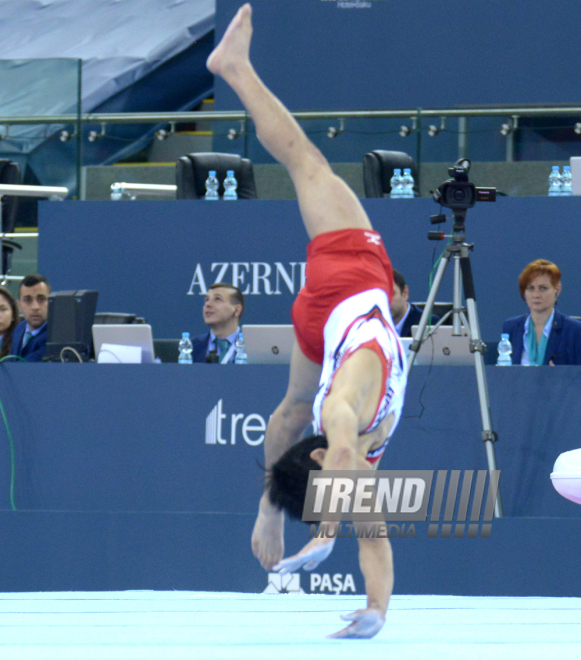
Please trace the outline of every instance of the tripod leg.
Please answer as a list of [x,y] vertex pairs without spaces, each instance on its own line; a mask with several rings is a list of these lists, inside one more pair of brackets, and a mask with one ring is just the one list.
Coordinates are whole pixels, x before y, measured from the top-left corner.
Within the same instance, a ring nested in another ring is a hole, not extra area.
[[407,377],[409,378],[411,368],[420,349],[426,326],[433,310],[433,306],[442,280],[447,266],[450,259],[451,253],[446,249],[439,264],[434,280],[432,284],[424,310],[421,317],[416,335],[410,346],[410,350],[407,365]]
[[460,254],[456,253],[453,260],[454,270],[453,295],[453,334],[455,336],[461,336],[461,327],[463,322],[462,318],[464,307],[462,303],[462,284],[461,261]]
[[[469,256],[463,255],[460,262],[461,263],[463,283],[470,330],[470,341],[475,350],[474,355],[477,384],[483,431],[482,438],[485,443],[489,471],[497,470],[494,442],[497,438],[497,434],[492,430],[492,424],[487,383],[483,358],[484,346],[481,340],[474,287]],[[494,512],[496,517],[503,517],[500,488],[497,493]]]

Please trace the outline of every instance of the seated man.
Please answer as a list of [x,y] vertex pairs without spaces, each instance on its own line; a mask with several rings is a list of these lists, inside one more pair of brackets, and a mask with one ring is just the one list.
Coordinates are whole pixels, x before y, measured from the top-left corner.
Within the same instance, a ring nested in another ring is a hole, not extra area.
[[[394,281],[393,294],[390,307],[391,312],[396,331],[400,337],[412,337],[412,327],[419,324],[423,310],[416,305],[409,303],[409,289],[402,274],[394,268],[393,273]],[[437,315],[432,313],[430,324],[434,324],[441,318]]]
[[244,297],[241,291],[235,286],[225,283],[215,283],[210,286],[204,302],[203,313],[204,322],[210,327],[210,331],[194,338],[192,342],[193,348],[193,362],[213,362],[225,364],[235,362],[235,343],[239,333],[239,323],[244,307]]
[[[252,549],[264,568],[290,572],[303,566],[310,571],[332,551],[334,539],[314,537],[297,555],[283,560],[284,547],[283,532],[286,501],[306,486],[305,477],[313,464],[326,470],[372,470],[401,416],[406,380],[405,357],[390,316],[389,299],[393,292],[392,269],[380,236],[373,228],[357,196],[333,172],[329,164],[277,98],[264,86],[248,58],[252,31],[250,4],[239,9],[219,45],[208,58],[208,70],[222,77],[233,88],[252,117],[259,140],[269,153],[287,168],[296,190],[302,219],[311,241],[307,250],[306,283],[293,305],[292,315],[297,339],[291,359],[289,383],[286,395],[270,419],[265,437],[265,463],[270,477],[262,497],[252,537]],[[359,538],[359,560],[367,591],[367,607],[349,615],[350,624],[334,636],[338,637],[372,637],[382,628],[393,585],[392,551],[388,538]],[[297,447],[302,470],[272,486],[280,471],[274,466]],[[323,446],[301,437],[314,416],[319,431],[325,434]]]
[[15,328],[12,337],[12,347],[11,354],[16,355],[30,362],[39,362],[46,351],[48,307],[48,299],[51,289],[47,279],[40,275],[28,275],[21,282],[19,288],[18,306],[21,314],[24,318]]

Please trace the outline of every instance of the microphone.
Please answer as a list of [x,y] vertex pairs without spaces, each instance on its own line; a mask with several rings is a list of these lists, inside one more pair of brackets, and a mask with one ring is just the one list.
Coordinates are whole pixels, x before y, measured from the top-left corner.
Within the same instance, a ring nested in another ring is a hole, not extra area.
[[216,348],[211,351],[205,356],[205,362],[208,363],[219,363],[219,355],[217,350]]

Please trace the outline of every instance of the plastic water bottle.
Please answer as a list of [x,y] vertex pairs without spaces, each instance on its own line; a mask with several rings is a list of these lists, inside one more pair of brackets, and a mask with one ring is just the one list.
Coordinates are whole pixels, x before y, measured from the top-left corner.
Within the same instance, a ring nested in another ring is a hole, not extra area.
[[178,364],[192,364],[193,360],[192,357],[192,353],[193,347],[190,338],[189,332],[182,332],[182,338],[178,344],[179,351]]
[[390,198],[396,198],[394,199],[402,198],[403,188],[403,183],[402,178],[401,169],[394,169],[394,172],[390,182],[391,187]]
[[512,346],[509,340],[509,334],[501,334],[501,340],[498,345],[498,353],[497,366],[512,366],[511,354],[512,352]]
[[549,189],[548,196],[560,196],[562,192],[562,183],[561,176],[559,172],[559,166],[552,166],[552,170],[549,179]]
[[561,176],[561,180],[562,190],[561,192],[562,196],[573,196],[572,185],[572,180],[571,169],[568,165],[563,167],[563,172]]
[[237,337],[235,343],[235,364],[247,364],[247,357],[242,329],[240,329]]
[[237,181],[234,174],[234,170],[229,170],[226,177],[224,181],[224,191],[223,200],[234,200],[238,199],[237,191]]
[[209,171],[208,177],[205,183],[206,190],[205,197],[206,200],[219,200],[218,189],[219,184],[216,175],[216,171],[211,170],[213,171]]
[[410,168],[405,168],[402,180],[403,191],[402,198],[414,198],[414,192],[413,188],[415,183]]

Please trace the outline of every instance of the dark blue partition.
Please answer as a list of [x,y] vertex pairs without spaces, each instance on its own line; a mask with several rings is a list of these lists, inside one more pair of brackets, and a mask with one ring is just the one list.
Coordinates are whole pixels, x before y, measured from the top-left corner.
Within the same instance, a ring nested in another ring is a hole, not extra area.
[[[261,487],[264,428],[272,411],[286,389],[287,368],[278,366],[6,364],[0,366],[0,396],[14,440],[16,476],[15,499],[18,511],[10,511],[10,449],[6,429],[0,428],[0,591],[178,589],[261,592],[270,580],[252,556],[249,541]],[[428,523],[416,523],[414,534],[393,538],[397,593],[528,596],[577,596],[581,587],[578,556],[581,508],[557,494],[548,478],[558,454],[579,447],[581,368],[487,368],[494,428],[500,436],[496,447],[505,512],[510,517],[493,521],[491,538],[427,538]],[[486,469],[474,372],[468,367],[412,368],[403,417],[381,464],[383,469]],[[363,592],[354,539],[339,540],[331,557],[312,574],[300,573],[300,585],[306,593]],[[296,552],[307,540],[308,527],[298,523],[287,525],[286,553]],[[210,414],[220,417],[219,427],[205,423]]]
[[[135,589],[262,592],[269,586],[280,589],[282,583],[262,569],[250,551],[250,536],[255,516],[242,514],[110,513],[21,512],[0,514],[0,592],[53,591],[95,591]],[[417,525],[417,536],[392,539],[395,573],[394,594],[434,594],[476,596],[547,596],[578,597],[581,587],[578,554],[581,525],[579,519],[507,518],[493,522],[491,538],[427,539],[425,525]],[[311,573],[302,571],[296,575],[293,586],[307,593],[364,594],[364,585],[357,561],[357,544],[353,538],[337,540],[332,555]],[[289,554],[298,551],[307,540],[307,527],[292,523],[286,529],[286,547]]]
[[[286,391],[288,368],[271,365],[238,366],[192,365],[9,364],[0,366],[0,395],[14,439],[16,464],[15,499],[18,510],[254,513],[262,488],[263,439],[267,421]],[[500,438],[496,448],[506,515],[581,517],[581,508],[556,494],[549,477],[558,454],[580,446],[578,430],[581,426],[581,367],[537,368],[487,368],[493,424]],[[483,469],[487,467],[474,369],[466,367],[413,367],[402,419],[382,462],[382,469]],[[0,426],[0,509],[10,509],[10,450],[6,430]]]
[[[72,202],[40,203],[39,270],[49,278],[54,290],[97,289],[99,293],[98,311],[134,312],[151,322],[155,338],[178,337],[182,331],[203,332],[202,309],[204,289],[218,278],[238,284],[246,294],[245,323],[290,323],[290,308],[303,280],[307,238],[295,201],[251,200],[211,205],[202,200],[163,202]],[[467,240],[475,244],[472,261],[482,334],[485,340],[498,341],[504,319],[527,311],[518,291],[518,274],[527,263],[541,257],[557,262],[563,273],[563,288],[558,307],[566,314],[581,315],[581,279],[579,273],[581,198],[502,198],[493,204],[479,203],[467,213]],[[439,207],[429,199],[404,200],[370,199],[362,200],[375,228],[381,233],[394,266],[404,273],[414,301],[426,300],[431,267],[444,245],[428,241],[429,215],[437,213]],[[442,286],[439,300],[451,300],[452,272]],[[450,222],[441,228],[450,231]]]

